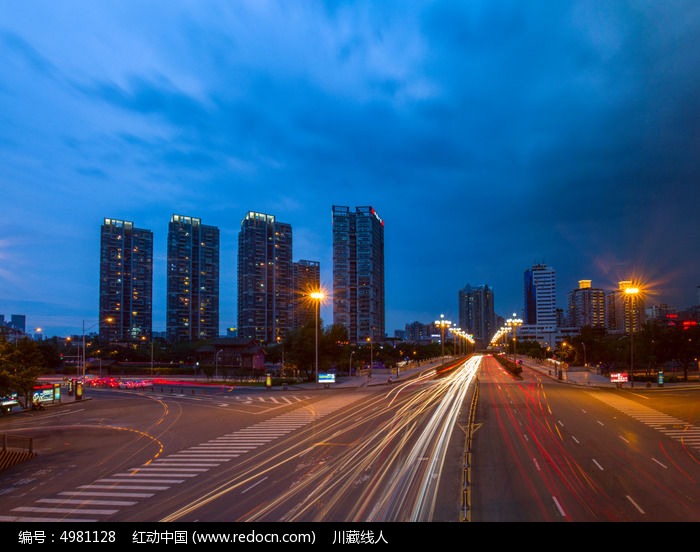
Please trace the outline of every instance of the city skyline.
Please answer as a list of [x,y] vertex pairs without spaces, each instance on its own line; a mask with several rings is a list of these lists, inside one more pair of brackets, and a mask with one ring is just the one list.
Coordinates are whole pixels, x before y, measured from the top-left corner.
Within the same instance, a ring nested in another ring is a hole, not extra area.
[[[4,109],[0,129],[0,314],[26,314],[27,329],[43,327],[46,335],[74,335],[98,323],[100,226],[106,216],[153,231],[153,330],[165,331],[167,222],[173,213],[196,217],[220,230],[220,332],[236,324],[236,240],[240,218],[249,210],[273,213],[294,228],[294,258],[319,261],[323,288],[332,290],[331,205],[373,205],[385,221],[387,335],[415,321],[427,323],[440,316],[458,320],[458,291],[468,284],[490,286],[497,315],[523,311],[522,273],[540,262],[557,270],[557,307],[566,308],[567,294],[584,278],[597,288],[614,289],[621,280],[641,280],[650,293],[646,304],[665,303],[681,311],[697,303],[700,267],[695,255],[700,226],[697,215],[698,94],[700,6],[693,2],[602,5],[584,0],[517,5],[494,2],[269,3],[187,2],[105,3],[98,9],[83,0],[50,2],[0,0],[4,20],[0,24],[0,101]],[[332,324],[332,301],[321,307],[323,324]]]

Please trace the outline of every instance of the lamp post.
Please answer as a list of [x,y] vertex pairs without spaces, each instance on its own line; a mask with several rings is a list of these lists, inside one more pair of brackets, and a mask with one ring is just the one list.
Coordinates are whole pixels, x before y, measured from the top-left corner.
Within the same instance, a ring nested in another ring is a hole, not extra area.
[[370,356],[369,373],[371,376],[371,373],[373,365],[373,345],[371,335],[366,338],[367,341],[370,345]]
[[461,329],[457,327],[449,328],[452,333],[453,337],[453,356],[457,356],[457,352],[456,348],[457,344],[457,337]]
[[[84,380],[86,373],[86,332],[98,325],[101,322],[99,321],[86,328],[85,325],[85,319],[82,322],[82,379]],[[105,319],[105,322],[110,323],[114,320],[110,317]]]
[[523,323],[522,319],[516,318],[516,313],[513,313],[513,318],[509,318],[506,322],[507,326],[511,327],[513,330],[513,336],[514,350],[513,359],[516,363],[517,355],[517,327],[521,326]]
[[348,368],[348,376],[351,377],[352,375],[352,359],[355,352],[355,350],[352,350],[350,354],[350,356]]
[[627,309],[629,313],[630,349],[630,386],[634,388],[634,338],[636,310],[636,299],[640,292],[639,287],[633,286],[629,286],[624,288],[625,295],[628,299]]
[[320,304],[325,296],[322,290],[312,292],[309,294],[310,298],[316,302],[315,315],[315,382],[318,383],[318,370],[319,366],[318,357],[318,336],[319,316]]
[[219,355],[224,351],[221,349],[217,351],[216,350],[215,359],[215,379],[218,380],[218,365]]
[[435,321],[435,325],[440,328],[441,332],[441,363],[444,363],[444,336],[445,328],[449,328],[451,325],[450,321],[444,319],[444,314],[440,314],[440,319]]

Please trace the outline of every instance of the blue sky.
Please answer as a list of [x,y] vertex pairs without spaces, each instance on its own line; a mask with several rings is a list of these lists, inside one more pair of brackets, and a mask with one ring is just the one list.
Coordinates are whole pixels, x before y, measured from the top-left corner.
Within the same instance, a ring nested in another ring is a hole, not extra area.
[[[237,237],[241,220],[249,209],[274,215],[293,227],[294,259],[320,260],[323,285],[332,287],[331,205],[372,205],[385,221],[386,325],[389,335],[413,321],[457,320],[457,294],[466,284],[492,286],[498,315],[522,312],[524,270],[540,262],[555,268],[560,308],[579,279],[591,279],[594,286],[612,290],[620,279],[640,278],[648,288],[648,303],[666,303],[681,310],[697,303],[700,185],[700,4],[696,1],[360,1],[166,1],[0,0],[0,314],[26,314],[28,329],[41,326],[47,335],[74,334],[97,323],[100,225],[105,217],[129,220],[154,232],[154,330],[165,330],[165,250],[168,221],[173,213],[197,217],[221,230],[221,327],[235,326]],[[325,323],[332,323],[330,303],[321,311]]]

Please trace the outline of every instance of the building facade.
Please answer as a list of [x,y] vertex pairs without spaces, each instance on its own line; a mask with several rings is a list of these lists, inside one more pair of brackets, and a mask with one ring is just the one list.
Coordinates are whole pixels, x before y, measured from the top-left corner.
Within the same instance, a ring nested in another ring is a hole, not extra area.
[[334,206],[332,208],[333,266],[333,323],[344,326],[348,334],[348,338],[351,343],[365,342],[369,339],[374,342],[385,340],[385,289],[384,266],[384,222],[371,206],[356,207],[352,212],[348,206]]
[[524,312],[524,324],[556,327],[557,323],[556,300],[556,275],[555,270],[543,264],[537,264],[526,270],[524,274],[524,295],[525,299]]
[[567,316],[569,325],[580,329],[586,326],[597,329],[605,329],[606,325],[606,299],[604,289],[593,288],[591,280],[580,280],[578,288],[569,292],[568,297],[568,312]]
[[109,218],[105,218],[101,227],[100,250],[99,325],[99,335],[102,343],[130,342],[146,339],[150,340],[152,335],[153,234],[150,230],[135,228],[133,222]]
[[172,342],[198,341],[216,338],[219,333],[219,286],[220,264],[220,236],[218,227],[202,224],[201,219],[188,216],[172,215],[169,225],[167,247],[167,286],[166,331],[167,339]]
[[242,220],[238,240],[238,336],[243,339],[252,339],[261,344],[265,344],[278,342],[286,336],[293,326],[294,286],[294,270],[292,258],[292,228],[290,224],[278,222],[273,215],[251,211]]
[[486,347],[497,330],[494,306],[494,296],[493,291],[488,285],[472,286],[468,284],[458,292],[458,327],[472,335],[478,347]]

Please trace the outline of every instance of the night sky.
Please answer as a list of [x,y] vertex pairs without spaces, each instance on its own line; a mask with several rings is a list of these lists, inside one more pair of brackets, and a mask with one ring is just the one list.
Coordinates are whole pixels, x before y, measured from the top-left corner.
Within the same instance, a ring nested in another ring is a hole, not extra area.
[[[497,313],[506,317],[523,309],[523,272],[540,262],[557,270],[558,307],[565,308],[566,295],[582,279],[592,279],[593,286],[611,290],[622,279],[640,279],[647,292],[647,305],[662,303],[681,310],[698,303],[700,221],[700,2],[692,1],[358,1],[0,0],[0,315],[26,314],[28,331],[41,326],[46,336],[75,334],[97,324],[99,292],[99,235],[104,217],[126,220],[154,232],[154,331],[165,330],[167,224],[174,213],[195,217],[221,230],[220,328],[236,326],[237,240],[241,220],[249,210],[270,214],[293,227],[293,259],[320,260],[322,285],[332,290],[331,205],[373,206],[385,222],[386,328],[389,335],[413,321],[429,323],[443,315],[456,323],[458,290],[469,284],[493,287]],[[325,325],[333,322],[330,302],[321,310]]]

